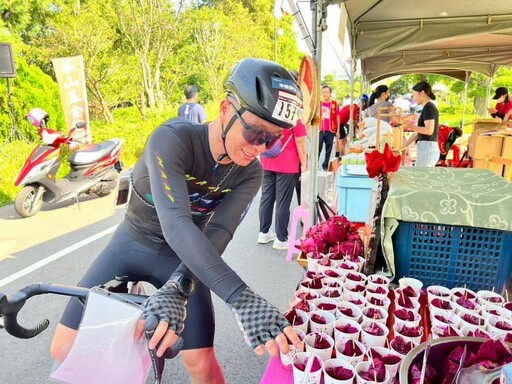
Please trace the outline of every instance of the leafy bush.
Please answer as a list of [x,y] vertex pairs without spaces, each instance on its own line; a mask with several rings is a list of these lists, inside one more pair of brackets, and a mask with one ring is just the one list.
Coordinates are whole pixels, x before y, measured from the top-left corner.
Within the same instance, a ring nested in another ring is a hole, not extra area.
[[[23,135],[32,140],[37,139],[37,132],[32,125],[30,125],[26,119],[27,112],[36,107],[44,109],[51,117],[51,126],[58,130],[65,131],[65,126],[64,119],[60,102],[60,94],[58,85],[54,82],[52,78],[42,72],[38,67],[27,64],[23,58],[17,56],[16,61],[17,77],[10,80],[11,86],[12,102],[14,107],[16,123],[18,128]],[[3,141],[8,137],[13,125],[11,118],[7,92],[7,82],[0,84],[0,140]]]

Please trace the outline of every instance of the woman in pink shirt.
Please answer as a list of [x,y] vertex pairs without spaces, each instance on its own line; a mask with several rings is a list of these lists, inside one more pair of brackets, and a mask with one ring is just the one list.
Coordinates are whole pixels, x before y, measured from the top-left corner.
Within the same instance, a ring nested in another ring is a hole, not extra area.
[[[300,120],[292,130],[283,130],[283,135],[281,139],[282,151],[278,156],[271,158],[261,156],[260,160],[264,173],[259,211],[260,228],[258,238],[259,244],[266,244],[273,240],[273,248],[280,250],[288,249],[288,227],[290,216],[290,206],[299,173],[307,171],[307,155],[306,128]],[[270,229],[274,208],[275,204],[275,235]]]

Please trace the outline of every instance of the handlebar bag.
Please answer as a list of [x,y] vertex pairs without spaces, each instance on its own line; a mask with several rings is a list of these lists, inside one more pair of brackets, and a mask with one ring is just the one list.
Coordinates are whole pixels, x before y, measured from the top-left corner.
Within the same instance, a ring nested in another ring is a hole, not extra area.
[[51,375],[49,378],[60,383],[73,384],[89,384],[93,383],[112,384],[142,384],[146,383],[151,363],[146,340],[143,336],[138,342],[134,338],[136,324],[142,312],[140,306],[126,300],[120,296],[99,288],[93,288],[89,294],[86,303],[86,307],[77,337],[67,357]]

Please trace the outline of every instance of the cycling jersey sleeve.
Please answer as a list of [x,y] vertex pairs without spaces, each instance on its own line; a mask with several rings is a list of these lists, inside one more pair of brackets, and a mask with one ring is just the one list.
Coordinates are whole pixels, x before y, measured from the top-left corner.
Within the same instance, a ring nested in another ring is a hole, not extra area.
[[217,207],[204,232],[194,224],[190,210],[190,204],[185,176],[187,159],[191,156],[191,151],[177,133],[168,129],[156,129],[148,140],[144,154],[149,175],[151,191],[155,207],[165,240],[192,273],[222,299],[228,303],[234,302],[247,286],[243,281],[222,259],[220,255],[230,241],[243,213],[257,192],[261,178],[261,174],[242,180],[223,200]]

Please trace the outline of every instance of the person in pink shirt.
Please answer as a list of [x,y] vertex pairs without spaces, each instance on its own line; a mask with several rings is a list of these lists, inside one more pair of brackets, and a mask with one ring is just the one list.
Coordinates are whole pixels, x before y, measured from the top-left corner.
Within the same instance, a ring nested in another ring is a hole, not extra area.
[[319,129],[319,145],[318,156],[320,157],[323,145],[325,144],[325,156],[322,165],[323,170],[327,170],[332,150],[334,140],[337,136],[339,124],[339,105],[336,100],[332,99],[332,89],[327,85],[323,85],[321,88],[321,94],[322,100],[320,104],[320,115],[321,121]]
[[[306,126],[299,120],[296,126],[290,130],[283,130],[283,136],[281,140],[282,150],[278,156],[271,158],[261,156],[260,160],[264,173],[259,211],[260,228],[258,238],[258,243],[265,244],[273,241],[273,248],[280,250],[288,249],[288,227],[290,216],[290,206],[299,173],[307,171],[307,157]],[[275,206],[275,235],[270,229]]]

